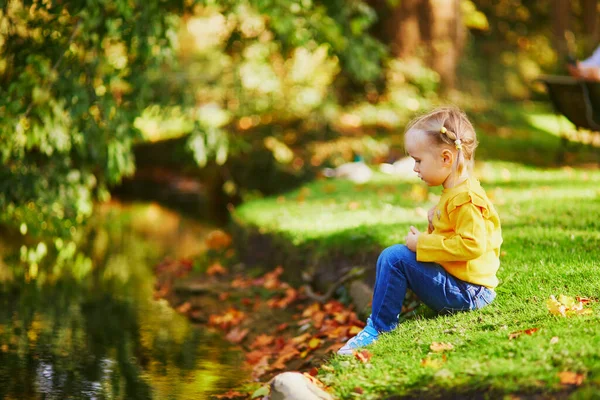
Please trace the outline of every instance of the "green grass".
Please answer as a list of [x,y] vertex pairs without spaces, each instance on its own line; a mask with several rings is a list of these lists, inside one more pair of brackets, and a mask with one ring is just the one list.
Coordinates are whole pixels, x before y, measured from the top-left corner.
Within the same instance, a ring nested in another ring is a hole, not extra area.
[[[503,222],[503,254],[499,277],[501,281],[496,302],[483,310],[449,316],[435,316],[427,312],[414,319],[408,320],[369,349],[374,354],[368,366],[353,358],[334,357],[329,363],[332,373],[323,369],[320,378],[332,386],[340,398],[355,398],[354,389],[360,387],[364,392],[359,398],[379,398],[383,395],[434,392],[464,392],[515,393],[558,391],[564,389],[559,383],[558,372],[569,371],[587,374],[585,385],[595,385],[600,391],[600,303],[592,303],[594,315],[565,318],[552,316],[544,304],[550,295],[597,297],[600,278],[600,171],[565,168],[545,170],[504,162],[479,163],[476,173],[495,202]],[[426,210],[436,199],[437,191],[425,196],[421,184],[399,181],[379,175],[374,182],[361,186],[345,181],[316,181],[279,199],[265,199],[246,204],[237,211],[239,217],[270,232],[278,232],[300,245],[307,241],[319,241],[324,248],[333,245],[330,238],[345,239],[348,247],[367,240],[383,247],[401,241],[411,223],[424,228],[426,219],[417,211],[418,206]],[[447,360],[437,368],[422,366],[420,362],[430,354],[429,345],[434,342],[451,342],[455,349],[447,353]],[[531,336],[525,335],[509,341],[508,333],[529,328],[540,328]],[[560,338],[557,344],[549,343],[553,336]],[[360,206],[356,209],[347,205],[354,202]]]
[[[504,240],[496,301],[482,310],[448,316],[437,316],[423,306],[416,317],[405,321],[393,332],[385,335],[368,350],[374,354],[367,365],[352,357],[332,357],[320,371],[319,378],[331,386],[338,397],[345,399],[375,399],[393,395],[429,398],[438,395],[476,394],[494,398],[506,394],[545,394],[576,391],[576,398],[597,398],[600,387],[600,304],[597,300],[600,281],[600,169],[543,168],[528,166],[525,158],[520,163],[495,160],[520,158],[515,156],[501,157],[507,147],[477,165],[476,173],[497,207],[502,220]],[[326,253],[328,249],[341,246],[364,252],[366,244],[380,248],[402,242],[411,223],[425,230],[426,222],[424,211],[437,201],[439,189],[428,191],[419,183],[377,174],[373,182],[358,186],[347,181],[316,181],[278,198],[262,199],[247,203],[236,210],[236,217],[266,233],[279,234],[300,247],[306,243],[319,244],[314,250]],[[594,312],[590,316],[556,317],[548,311],[545,303],[549,296],[559,294],[595,298],[589,306]],[[541,149],[557,137],[541,130],[531,130],[529,147],[523,147],[526,140],[514,142],[513,153],[526,157],[529,148]],[[558,375],[563,370],[586,375],[583,385],[576,387],[561,385]],[[450,342],[455,348],[443,354],[432,353],[429,347],[432,342]],[[510,340],[509,333],[530,328],[539,328],[535,333]],[[485,147],[491,138],[483,134],[482,153],[493,154],[493,149]],[[433,359],[434,367],[421,365],[426,358]],[[558,342],[551,343],[552,337],[558,337]]]

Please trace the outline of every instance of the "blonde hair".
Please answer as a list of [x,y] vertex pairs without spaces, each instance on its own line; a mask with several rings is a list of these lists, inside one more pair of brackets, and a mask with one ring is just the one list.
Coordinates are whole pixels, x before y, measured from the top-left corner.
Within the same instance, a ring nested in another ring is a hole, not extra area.
[[464,112],[458,108],[453,106],[446,106],[437,108],[426,114],[418,117],[414,119],[407,125],[405,134],[412,130],[418,130],[424,132],[429,139],[437,146],[442,146],[446,145],[456,149],[458,153],[455,166],[455,171],[460,175],[466,166],[471,168],[474,158],[474,153],[478,143],[475,130]]

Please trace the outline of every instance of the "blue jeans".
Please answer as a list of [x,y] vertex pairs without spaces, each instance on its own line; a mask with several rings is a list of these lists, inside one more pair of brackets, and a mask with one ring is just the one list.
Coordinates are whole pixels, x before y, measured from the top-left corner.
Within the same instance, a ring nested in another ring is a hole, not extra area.
[[398,317],[401,311],[407,288],[411,289],[427,306],[441,313],[448,313],[478,309],[490,304],[494,299],[496,295],[494,291],[482,286],[463,281],[446,272],[443,267],[436,263],[426,262],[420,262],[416,260],[416,253],[410,250],[404,245],[395,245],[385,249],[380,255],[377,262],[376,279],[372,304],[371,321],[377,332],[386,332],[395,328],[398,322]]

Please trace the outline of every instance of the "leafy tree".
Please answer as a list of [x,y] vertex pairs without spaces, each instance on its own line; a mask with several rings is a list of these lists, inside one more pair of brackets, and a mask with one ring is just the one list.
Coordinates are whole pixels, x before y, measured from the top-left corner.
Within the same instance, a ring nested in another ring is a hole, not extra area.
[[0,154],[3,166],[0,175],[0,224],[20,226],[22,233],[66,237],[91,213],[93,198],[107,196],[107,185],[119,182],[122,177],[133,172],[132,144],[139,134],[132,126],[132,121],[154,96],[149,76],[171,55],[170,44],[173,33],[173,13],[183,13],[184,1],[150,0],[103,0],[82,2],[29,0],[7,0],[0,3]]

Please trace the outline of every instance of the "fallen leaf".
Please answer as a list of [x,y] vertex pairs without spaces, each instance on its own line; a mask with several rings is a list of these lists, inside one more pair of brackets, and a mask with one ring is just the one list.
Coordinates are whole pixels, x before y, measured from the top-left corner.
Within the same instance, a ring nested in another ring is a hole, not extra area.
[[523,334],[531,335],[540,329],[538,328],[531,328],[529,329],[516,331],[509,334],[509,340],[515,339]]
[[593,301],[592,300],[592,299],[584,297],[577,296],[576,299],[577,301],[582,303],[583,304],[587,304]]
[[582,374],[580,374],[568,371],[564,371],[557,374],[560,380],[560,383],[566,385],[581,385],[586,377]]
[[260,334],[262,335],[257,336],[253,342],[250,346],[250,349],[256,349],[256,348],[268,346],[274,342],[275,338],[271,336],[264,334]]
[[445,353],[444,355],[443,353],[442,358],[432,358],[429,356],[421,360],[421,366],[431,368],[435,369],[439,369],[445,363],[447,359]]
[[235,344],[237,344],[241,342],[245,338],[249,331],[249,329],[241,329],[238,327],[236,327],[230,331],[225,337],[225,339]]
[[209,318],[209,324],[213,326],[217,326],[224,330],[226,330],[233,326],[237,326],[246,316],[244,312],[237,310],[231,306],[224,314],[220,315],[211,315]]
[[553,294],[546,302],[546,305],[549,311],[554,315],[560,315],[564,317],[575,315],[588,315],[593,313],[593,309],[585,309],[583,302],[572,297],[566,296],[560,294],[557,300]]
[[257,380],[269,369],[269,365],[268,361],[269,357],[268,355],[264,355],[253,367],[251,376],[253,380]]
[[450,343],[438,342],[432,342],[431,346],[430,344],[430,349],[434,352],[441,352],[449,350],[451,350],[455,347]]
[[362,362],[365,363],[369,362],[372,356],[372,352],[371,354],[368,350],[363,350],[359,351],[354,351],[353,353],[355,357],[356,358]]
[[191,308],[191,303],[186,301],[175,309],[179,313],[184,314],[188,312]]
[[285,369],[286,367],[285,363],[292,359],[301,353],[292,345],[288,345],[282,349],[279,354],[280,354],[276,361],[271,364],[271,370]]
[[559,342],[559,337],[555,336],[551,338],[550,343],[551,344],[555,344]]
[[220,230],[215,230],[210,232],[206,240],[206,244],[209,249],[216,250],[221,250],[228,247],[231,244],[232,240],[231,236],[224,232]]
[[353,392],[359,394],[363,394],[364,392],[364,390],[360,387],[355,387],[353,390]]
[[321,346],[322,340],[318,338],[314,337],[308,342],[308,348],[312,350],[314,350],[319,347]]
[[320,304],[318,303],[313,303],[303,311],[302,316],[303,317],[308,318],[306,317],[311,317],[313,314],[320,311]]
[[291,339],[291,342],[298,345],[307,342],[309,339],[310,341],[311,334],[309,333],[305,333],[303,334],[295,337]]
[[362,328],[357,326],[352,326],[348,331],[348,335],[353,336],[354,336],[361,332],[362,330]]
[[269,353],[268,355],[265,351],[259,350],[256,350],[248,352],[245,355],[246,362],[251,365],[254,365],[258,363],[261,359],[265,357],[269,358]]
[[208,276],[222,275],[226,274],[226,270],[219,262],[215,262],[210,266],[208,267],[206,272]]
[[242,393],[234,390],[229,390],[229,391],[223,394],[218,395],[214,395],[215,398],[220,399],[233,399],[243,397],[246,395]]
[[276,329],[277,332],[279,332],[284,330],[290,325],[287,323],[283,323],[279,325],[278,325]]

